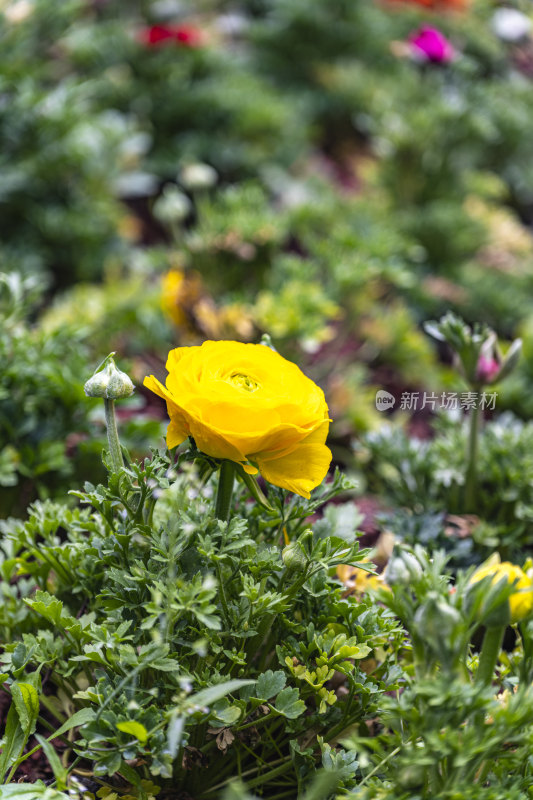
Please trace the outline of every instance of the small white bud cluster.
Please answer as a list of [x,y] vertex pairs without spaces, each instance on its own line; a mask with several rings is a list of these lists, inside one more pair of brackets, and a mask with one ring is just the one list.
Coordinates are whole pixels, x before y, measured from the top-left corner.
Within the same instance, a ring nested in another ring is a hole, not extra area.
[[119,399],[128,397],[132,395],[134,391],[134,386],[128,375],[117,368],[113,358],[114,353],[111,353],[103,363],[103,368],[93,374],[93,376],[84,384],[84,390],[87,396],[92,397],[98,397],[106,399]]

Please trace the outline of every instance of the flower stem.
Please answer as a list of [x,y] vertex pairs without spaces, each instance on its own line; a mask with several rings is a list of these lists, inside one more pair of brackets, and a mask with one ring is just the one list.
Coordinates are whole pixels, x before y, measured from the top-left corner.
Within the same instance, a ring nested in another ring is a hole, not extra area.
[[107,430],[107,436],[113,471],[118,472],[124,465],[120,443],[118,435],[115,412],[115,403],[114,399],[109,399],[105,398],[104,401],[106,426]]
[[218,519],[227,522],[229,518],[229,514],[234,482],[235,472],[235,467],[233,463],[229,461],[222,461],[220,469],[218,486],[216,498],[215,515]]
[[499,654],[505,630],[505,626],[493,627],[486,629],[480,656],[478,669],[476,675],[476,682],[489,686],[493,679],[494,671]]
[[467,467],[465,481],[465,512],[470,513],[475,512],[476,508],[477,480],[477,471],[478,449],[480,421],[479,407],[477,404],[471,409],[470,422],[470,429],[467,458]]

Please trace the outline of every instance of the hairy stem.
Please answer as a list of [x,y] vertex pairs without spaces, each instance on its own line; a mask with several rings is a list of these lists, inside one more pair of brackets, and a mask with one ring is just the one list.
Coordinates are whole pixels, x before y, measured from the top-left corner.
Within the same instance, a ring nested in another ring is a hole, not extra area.
[[108,443],[113,471],[117,472],[124,466],[121,448],[118,433],[115,414],[114,399],[104,399],[105,415]]

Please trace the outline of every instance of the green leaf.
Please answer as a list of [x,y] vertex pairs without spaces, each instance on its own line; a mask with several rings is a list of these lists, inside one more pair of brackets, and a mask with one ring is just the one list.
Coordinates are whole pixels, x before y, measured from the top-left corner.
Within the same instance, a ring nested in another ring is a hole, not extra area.
[[12,700],[15,705],[19,718],[22,727],[29,737],[34,732],[37,720],[39,709],[39,696],[37,691],[31,684],[22,682],[18,683],[13,683],[11,687]]
[[91,708],[83,708],[72,715],[55,733],[48,737],[48,742],[55,738],[62,735],[75,727],[79,727],[92,721],[95,716],[95,711]]
[[62,763],[57,752],[50,742],[38,734],[34,736],[41,746],[51,767],[59,789],[65,789],[69,771]]
[[12,664],[15,669],[21,669],[25,665],[27,658],[27,648],[23,643],[19,643],[16,647],[12,654]]
[[222,626],[220,619],[214,615],[205,614],[195,609],[194,612],[196,618],[208,628],[214,630],[221,630]]
[[0,800],[11,800],[11,798],[16,798],[16,800],[69,800],[69,795],[47,786],[40,781],[33,784],[24,783],[22,784],[8,784],[0,787]]
[[255,693],[256,698],[262,700],[267,700],[276,695],[285,687],[286,681],[286,676],[282,670],[278,670],[275,672],[271,670],[268,670],[259,677],[256,684]]
[[37,613],[41,615],[45,619],[58,626],[63,610],[63,603],[55,598],[46,591],[37,591],[34,598],[25,598],[24,602]]
[[167,742],[168,750],[172,759],[175,759],[181,743],[183,731],[185,726],[185,718],[182,716],[174,716],[169,724],[167,735]]
[[322,770],[316,774],[315,778],[303,797],[303,800],[322,800],[322,798],[330,796],[338,786],[340,778],[340,774],[335,771],[330,771]]
[[[4,777],[11,768],[10,778],[23,752],[25,746],[30,736],[35,730],[39,709],[39,695],[37,690],[31,683],[23,682],[14,682],[11,686],[12,701],[7,718],[4,736],[5,744],[0,759],[0,782]],[[36,682],[41,679],[34,673]]]
[[240,708],[234,705],[227,708],[215,712],[216,719],[222,722],[226,725],[232,725],[236,723],[240,718],[242,716],[242,712]]
[[295,688],[287,687],[278,694],[274,707],[277,712],[290,719],[294,719],[301,715],[305,710],[305,703],[299,699],[299,691]]
[[29,733],[26,735],[21,725],[15,704],[12,702],[7,716],[5,732],[3,738],[5,742],[0,757],[0,781],[3,781],[6,774],[13,764],[17,761],[25,746]]
[[131,721],[121,722],[116,725],[118,730],[129,734],[138,739],[141,744],[145,744],[148,737],[148,732],[142,723],[132,720]]
[[208,706],[239,688],[256,683],[252,680],[234,679],[217,685],[207,688],[188,698],[189,703],[199,706]]
[[342,646],[335,654],[335,657],[345,658],[363,659],[370,653],[372,648],[366,644],[359,644],[354,646],[346,645]]

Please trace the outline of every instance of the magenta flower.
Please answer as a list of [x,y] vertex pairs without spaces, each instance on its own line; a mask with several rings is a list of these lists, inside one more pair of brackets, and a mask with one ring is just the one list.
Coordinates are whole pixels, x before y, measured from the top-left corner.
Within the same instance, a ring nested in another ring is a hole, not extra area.
[[455,52],[453,47],[447,39],[438,29],[427,26],[423,26],[409,37],[409,42],[412,56],[419,61],[443,64],[448,63],[454,58]]
[[478,380],[484,384],[491,383],[496,377],[500,371],[501,365],[493,356],[481,355],[477,365],[477,372],[476,376]]

